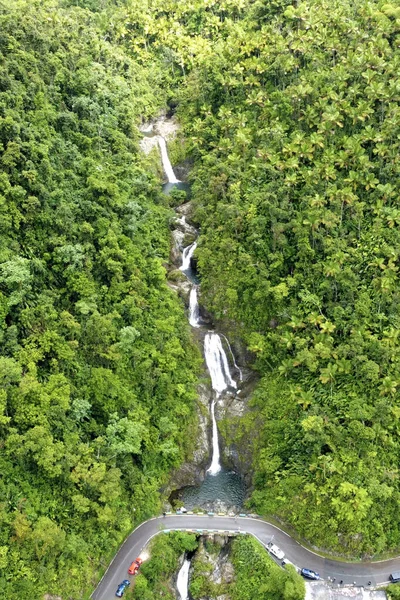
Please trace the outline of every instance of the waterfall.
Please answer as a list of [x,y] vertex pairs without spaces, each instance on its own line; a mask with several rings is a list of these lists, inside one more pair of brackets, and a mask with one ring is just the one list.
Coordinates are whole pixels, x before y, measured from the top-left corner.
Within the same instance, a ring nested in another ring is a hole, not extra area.
[[193,242],[192,244],[188,246],[183,250],[182,259],[182,264],[180,268],[180,270],[184,271],[190,269],[190,265],[192,256],[197,246],[197,242]]
[[162,136],[158,136],[158,141],[160,149],[161,155],[162,164],[169,183],[179,183],[179,181],[176,177],[173,170],[168,154],[165,140]]
[[[204,341],[205,359],[211,377],[212,387],[215,392],[217,397],[230,386],[236,388],[236,383],[232,378],[230,374],[227,358],[218,334],[212,332],[206,334]],[[214,399],[211,406],[212,430],[212,461],[208,471],[211,475],[215,475],[221,470],[218,431],[215,415],[215,406],[216,400]]]
[[177,581],[177,588],[180,600],[188,600],[189,596],[188,595],[188,582],[189,576],[190,560],[185,559],[181,568],[178,574]]
[[238,366],[235,360],[235,357],[231,348],[231,346],[227,337],[223,334],[221,334],[222,336],[225,340],[228,346],[232,359],[232,361],[239,374],[240,381],[243,381],[243,377],[241,368]]
[[236,383],[232,378],[230,374],[229,367],[226,355],[222,345],[221,340],[218,334],[213,332],[211,333],[207,333],[204,340],[205,358],[208,369],[210,373],[213,389],[218,395],[230,387],[237,388]]
[[191,326],[196,328],[200,327],[199,314],[199,307],[197,297],[197,286],[193,285],[190,292],[189,301],[189,322]]
[[221,470],[219,445],[218,432],[217,425],[215,417],[215,400],[212,401],[211,407],[212,429],[212,459],[210,467],[208,469],[208,473],[211,475],[215,475]]
[[[228,472],[223,469],[220,462],[219,434],[217,425],[216,414],[220,396],[229,389],[232,393],[237,386],[228,366],[234,364],[235,370],[231,369],[235,379],[242,379],[242,373],[237,364],[226,336],[223,347],[220,336],[212,331],[206,332],[200,313],[198,298],[200,287],[195,269],[191,268],[191,260],[197,246],[198,232],[195,227],[186,221],[186,215],[190,215],[190,204],[177,208],[176,225],[173,232],[175,244],[174,251],[180,253],[182,263],[180,269],[188,280],[180,289],[185,291],[189,290],[189,302],[188,317],[190,325],[195,328],[199,328],[197,337],[204,338],[204,357],[212,382],[212,395],[209,406],[210,422],[211,427],[201,427],[201,436],[213,435],[208,446],[211,456],[210,465],[203,483],[199,487],[195,486],[181,490],[182,494],[189,506],[206,506],[218,499],[230,505],[241,506],[244,499],[244,488],[242,480],[239,475],[232,471]],[[153,133],[160,132],[155,135],[141,139],[141,146],[144,152],[149,153],[155,145],[159,146],[162,163],[168,183],[162,186],[164,193],[168,194],[177,184],[181,185],[174,173],[168,154],[167,143],[157,125]],[[190,563],[186,556],[177,576],[177,597],[181,600],[189,600],[188,582]],[[183,242],[189,237],[195,241],[183,249]],[[225,351],[232,354],[228,362]]]

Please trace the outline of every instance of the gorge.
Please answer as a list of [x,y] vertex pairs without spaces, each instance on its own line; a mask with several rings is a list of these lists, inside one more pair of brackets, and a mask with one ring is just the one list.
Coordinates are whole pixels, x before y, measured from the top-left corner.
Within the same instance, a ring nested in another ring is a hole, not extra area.
[[[209,408],[211,430],[207,437],[211,440],[210,463],[201,486],[186,486],[181,491],[177,490],[171,495],[174,499],[178,498],[187,508],[202,507],[212,510],[217,510],[225,506],[231,509],[240,510],[245,496],[245,487],[241,475],[231,469],[225,468],[221,463],[220,443],[216,415],[216,408],[220,402],[223,406],[224,397],[235,395],[237,390],[237,384],[232,376],[226,353],[222,343],[221,336],[225,340],[232,362],[233,368],[242,381],[242,371],[237,364],[228,340],[224,335],[208,329],[208,323],[202,320],[198,300],[198,296],[201,286],[196,272],[193,267],[192,259],[197,247],[197,239],[185,247],[181,246],[183,238],[179,238],[181,257],[181,264],[178,268],[186,277],[190,284],[190,290],[188,296],[188,319],[191,326],[197,330],[196,338],[202,343],[205,362],[211,381],[211,398]],[[156,139],[158,144],[163,140],[160,146],[162,165],[169,184],[168,193],[173,189],[173,184],[178,182],[169,159],[166,142],[162,136],[157,135]],[[178,207],[178,221],[181,229],[197,236],[198,232],[187,220],[187,205],[181,214],[182,207]],[[158,130],[157,121],[154,126],[154,131]]]
[[[153,536],[165,522],[183,527],[183,514],[150,520],[170,508],[202,509],[215,515],[195,517],[190,526],[217,523],[218,514],[246,510],[277,523],[314,551],[357,563],[343,568],[339,581],[369,583],[369,564],[400,553],[400,356],[399,101],[399,10],[395,1],[365,0],[276,0],[166,1],[118,0],[2,0],[0,7],[0,513],[0,597],[6,600],[87,599],[125,538],[142,522]],[[152,566],[145,560],[137,588],[124,591],[126,599],[168,596],[162,574],[194,550],[196,534],[181,531],[159,539]],[[307,564],[338,580],[339,569],[320,558],[301,554]],[[372,567],[372,582],[384,584],[392,570],[389,562]],[[259,600],[248,579],[233,600]],[[120,584],[134,555],[122,559],[111,585]],[[235,531],[235,517],[221,517],[218,523]],[[278,587],[264,595],[281,600],[286,586]],[[178,121],[182,130],[174,141],[167,133]],[[257,531],[272,532],[268,523],[257,520]],[[251,551],[239,535],[233,546]],[[140,149],[147,143],[155,146],[147,157]]]

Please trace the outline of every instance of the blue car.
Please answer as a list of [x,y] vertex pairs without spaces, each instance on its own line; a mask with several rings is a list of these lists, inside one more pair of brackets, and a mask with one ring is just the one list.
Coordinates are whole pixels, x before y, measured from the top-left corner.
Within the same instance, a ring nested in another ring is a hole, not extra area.
[[314,580],[318,580],[320,579],[320,575],[314,571],[306,568],[302,568],[301,571],[301,575],[306,578]]
[[122,597],[126,588],[130,585],[130,581],[126,579],[127,580],[122,581],[122,583],[120,583],[118,587],[115,595],[120,598]]

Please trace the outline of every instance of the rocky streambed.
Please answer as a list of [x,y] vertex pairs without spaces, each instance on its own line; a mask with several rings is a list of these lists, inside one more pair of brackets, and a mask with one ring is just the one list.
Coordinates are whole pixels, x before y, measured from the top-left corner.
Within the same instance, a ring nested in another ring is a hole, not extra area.
[[[177,214],[172,233],[173,242],[170,259],[169,284],[183,300],[187,309],[190,322],[193,326],[193,334],[202,348],[205,358],[204,371],[205,377],[198,389],[198,409],[199,429],[196,436],[197,444],[191,461],[186,463],[172,475],[170,486],[170,503],[180,501],[188,508],[199,507],[215,511],[240,511],[246,495],[246,484],[250,483],[251,456],[241,452],[234,442],[226,443],[222,435],[218,435],[221,469],[212,475],[206,472],[213,459],[212,416],[209,411],[212,404],[217,425],[222,419],[227,422],[233,422],[242,416],[248,409],[248,400],[254,381],[254,374],[241,361],[239,365],[228,339],[215,323],[211,315],[201,305],[201,287],[196,270],[195,249],[188,268],[182,271],[182,257],[186,249],[196,241],[199,234],[192,220],[192,202],[187,202],[175,209]],[[210,340],[221,345],[224,356],[207,358],[206,342],[210,342],[209,335],[218,336],[218,340]],[[210,373],[215,367],[217,380],[221,369],[224,380],[221,390],[216,393],[212,372],[209,381]],[[195,285],[197,296],[196,319],[190,318],[194,310],[192,305],[191,294]],[[218,366],[219,359],[224,364]]]

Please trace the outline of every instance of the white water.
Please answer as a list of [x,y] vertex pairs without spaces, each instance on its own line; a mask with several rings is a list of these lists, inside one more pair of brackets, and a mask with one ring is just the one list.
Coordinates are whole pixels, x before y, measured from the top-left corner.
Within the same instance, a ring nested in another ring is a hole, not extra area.
[[218,395],[224,391],[229,387],[237,387],[236,383],[232,378],[230,374],[229,367],[226,355],[222,345],[221,340],[218,334],[213,332],[211,333],[207,333],[204,340],[205,358],[208,369],[210,373],[213,389]]
[[[236,383],[232,378],[230,374],[227,358],[218,334],[213,332],[206,334],[204,341],[205,358],[208,369],[210,373],[213,389],[216,393],[216,398],[229,387],[236,387]],[[211,475],[215,475],[221,470],[218,431],[215,415],[215,406],[216,400],[213,400],[211,407],[212,431],[212,460],[208,471]]]
[[178,574],[177,581],[177,588],[179,595],[180,600],[188,600],[188,580],[189,576],[190,560],[185,559],[183,564]]
[[168,154],[165,140],[162,136],[158,136],[158,143],[160,148],[161,156],[163,167],[169,183],[179,183],[179,181],[176,177],[173,170]]
[[235,357],[231,348],[231,346],[227,337],[223,334],[221,334],[225,340],[228,346],[232,359],[234,366],[238,371],[239,373],[239,377],[240,381],[243,381],[243,376],[241,368],[238,366],[235,360]]
[[196,328],[200,327],[199,314],[199,308],[197,296],[197,286],[193,285],[190,292],[189,301],[189,322],[191,326]]
[[188,270],[190,267],[191,258],[197,246],[197,242],[193,242],[192,244],[188,246],[183,250],[182,259],[182,264],[180,268],[180,270],[185,271],[183,270]]
[[215,417],[215,406],[216,400],[213,400],[211,406],[212,430],[212,459],[211,464],[207,471],[211,475],[215,475],[221,471],[220,456],[219,442],[217,425]]

